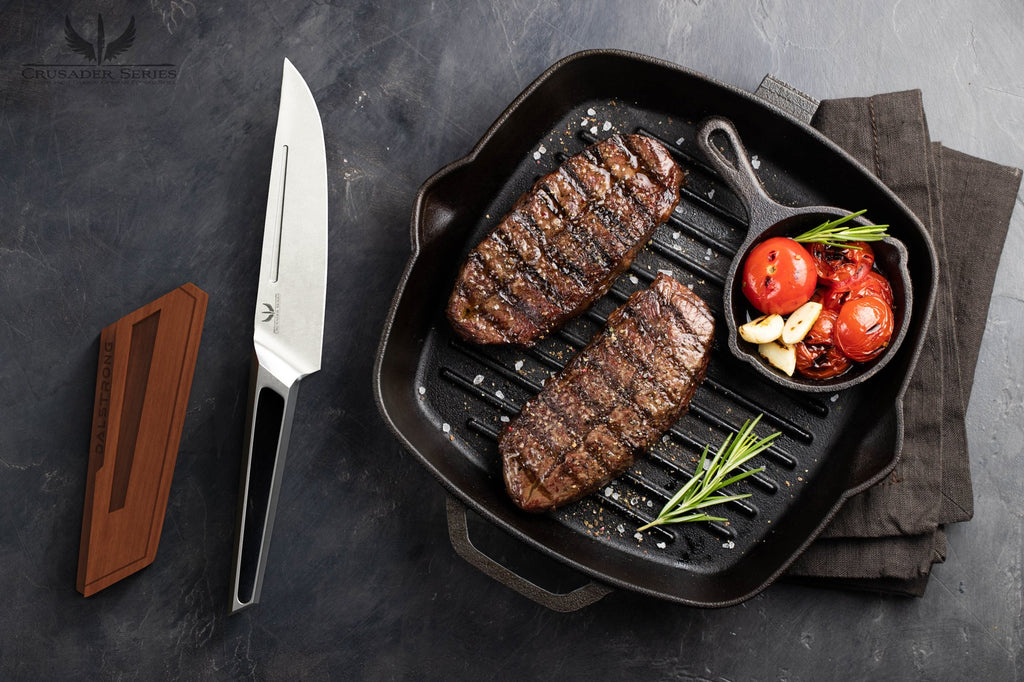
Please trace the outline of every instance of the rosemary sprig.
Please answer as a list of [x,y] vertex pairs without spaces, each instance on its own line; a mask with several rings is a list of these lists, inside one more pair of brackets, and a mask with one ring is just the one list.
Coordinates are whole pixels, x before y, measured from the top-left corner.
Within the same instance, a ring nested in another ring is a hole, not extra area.
[[843,248],[848,247],[850,242],[864,242],[879,241],[890,235],[885,232],[889,225],[844,226],[848,221],[865,213],[865,209],[821,224],[794,238],[795,241],[802,243],[820,243],[830,246]]
[[763,415],[759,415],[753,421],[747,420],[737,434],[730,434],[706,466],[710,446],[705,446],[694,475],[664,506],[656,519],[638,529],[642,531],[654,526],[675,523],[699,521],[727,521],[722,517],[712,516],[702,510],[712,506],[749,497],[749,493],[728,495],[717,493],[728,486],[765,469],[760,467],[731,475],[737,468],[768,448],[780,433],[776,432],[764,438],[759,438],[753,431]]

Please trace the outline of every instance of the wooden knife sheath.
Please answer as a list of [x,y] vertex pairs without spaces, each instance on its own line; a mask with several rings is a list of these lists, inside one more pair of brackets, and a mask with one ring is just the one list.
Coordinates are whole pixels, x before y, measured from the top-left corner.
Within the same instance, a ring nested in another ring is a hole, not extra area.
[[155,559],[171,485],[208,299],[207,294],[189,282],[104,328],[101,338],[76,589],[87,597],[150,564]]

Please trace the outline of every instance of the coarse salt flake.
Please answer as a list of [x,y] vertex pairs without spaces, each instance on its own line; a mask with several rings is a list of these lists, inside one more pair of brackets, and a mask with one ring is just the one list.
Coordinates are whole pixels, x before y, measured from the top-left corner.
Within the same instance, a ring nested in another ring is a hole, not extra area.
[[500,399],[504,399],[505,396],[501,390],[497,390],[495,393],[496,397]]
[[761,163],[757,155],[753,155],[750,160],[751,160],[751,164],[754,169],[758,169],[760,167]]
[[730,540],[724,543],[723,543],[722,547],[726,549],[732,549],[736,546],[735,545],[734,541]]
[[443,423],[442,426],[442,431],[445,433],[450,433],[451,429],[451,425],[447,423]]
[[547,152],[547,150],[545,146],[543,145],[541,145],[538,150],[540,154],[543,154]]
[[506,423],[510,422],[510,418],[506,415],[501,415],[499,419],[502,423]]
[[591,108],[588,108],[587,113],[589,116],[593,116],[597,114],[596,113],[595,109]]
[[653,506],[653,501],[649,500],[647,502],[647,506],[650,508],[654,507]]
[[660,549],[665,549],[666,547],[666,543],[664,542],[659,542],[655,545]]
[[534,160],[539,160],[541,157],[541,153],[539,152],[534,152],[533,155]]
[[715,193],[715,189],[711,189],[707,194],[707,195],[709,199],[713,199]]
[[591,135],[592,134],[596,135],[598,131],[598,127],[595,125],[590,128]]
[[838,400],[839,396],[839,394],[835,394],[830,397],[830,401],[832,402],[836,402]]
[[624,525],[620,524],[616,527],[617,532],[621,534],[625,532],[625,529]]
[[684,137],[680,137],[676,139],[675,143],[678,147],[678,145],[682,145],[685,140],[685,138]]
[[664,269],[660,269],[657,271],[661,274],[664,274],[671,277],[673,275],[673,271],[672,270]]
[[639,283],[639,279],[634,275],[630,275],[629,277],[629,281],[634,284],[638,284]]
[[605,121],[602,127],[602,131],[607,131],[611,129],[612,125],[609,121]]
[[605,488],[604,493],[607,496],[611,496],[613,492],[613,487],[612,489],[610,486]]
[[522,360],[518,360],[515,364],[514,366],[517,371],[521,370],[522,369],[524,365],[524,361]]
[[418,389],[418,393],[421,395],[425,395],[426,391],[426,389],[424,386],[420,386]]
[[620,494],[617,492],[613,492],[611,496],[613,500],[614,500],[618,501],[620,498]]
[[484,380],[484,376],[479,374],[474,377],[473,382],[474,385],[480,385]]
[[678,231],[674,231],[672,234],[672,239],[674,240],[678,240],[682,234]]
[[643,534],[639,532],[634,533],[634,538],[638,540],[638,541],[642,541],[643,539]]

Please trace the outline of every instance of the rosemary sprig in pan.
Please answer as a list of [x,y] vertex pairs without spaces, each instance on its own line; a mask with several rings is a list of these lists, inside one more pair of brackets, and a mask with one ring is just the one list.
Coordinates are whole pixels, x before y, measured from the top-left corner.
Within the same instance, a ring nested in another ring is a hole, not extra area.
[[753,431],[763,415],[759,415],[752,421],[746,421],[738,433],[729,435],[708,463],[709,446],[705,446],[694,475],[665,505],[656,519],[638,529],[642,531],[651,527],[666,524],[699,521],[727,521],[722,517],[712,516],[703,510],[712,506],[749,497],[750,493],[727,495],[717,493],[728,486],[765,469],[760,467],[731,475],[740,466],[768,448],[780,433],[776,432],[764,438],[759,438]]
[[864,242],[879,241],[890,235],[885,232],[889,225],[844,226],[848,221],[865,213],[865,209],[821,224],[794,238],[795,241],[802,243],[820,243],[830,246],[843,248],[849,246],[851,242]]

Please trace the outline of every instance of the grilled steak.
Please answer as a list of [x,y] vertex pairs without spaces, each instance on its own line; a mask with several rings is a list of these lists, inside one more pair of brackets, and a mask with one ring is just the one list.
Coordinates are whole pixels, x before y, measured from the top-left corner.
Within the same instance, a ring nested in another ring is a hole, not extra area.
[[650,238],[657,226],[666,221],[678,202],[678,190],[684,174],[661,143],[642,135],[614,135],[569,158],[556,172],[546,175],[515,203],[511,212],[471,251],[460,272],[448,304],[447,315],[456,332],[466,340],[486,344],[507,343],[528,345],[586,309],[593,301],[605,294],[616,277],[624,271]]
[[661,273],[649,288],[635,293],[609,317],[605,329],[588,344],[523,409],[498,440],[506,487],[515,504],[528,511],[543,511],[572,502],[596,490],[629,468],[638,454],[653,444],[685,411],[706,370],[713,334],[713,317],[704,302],[688,288]]

